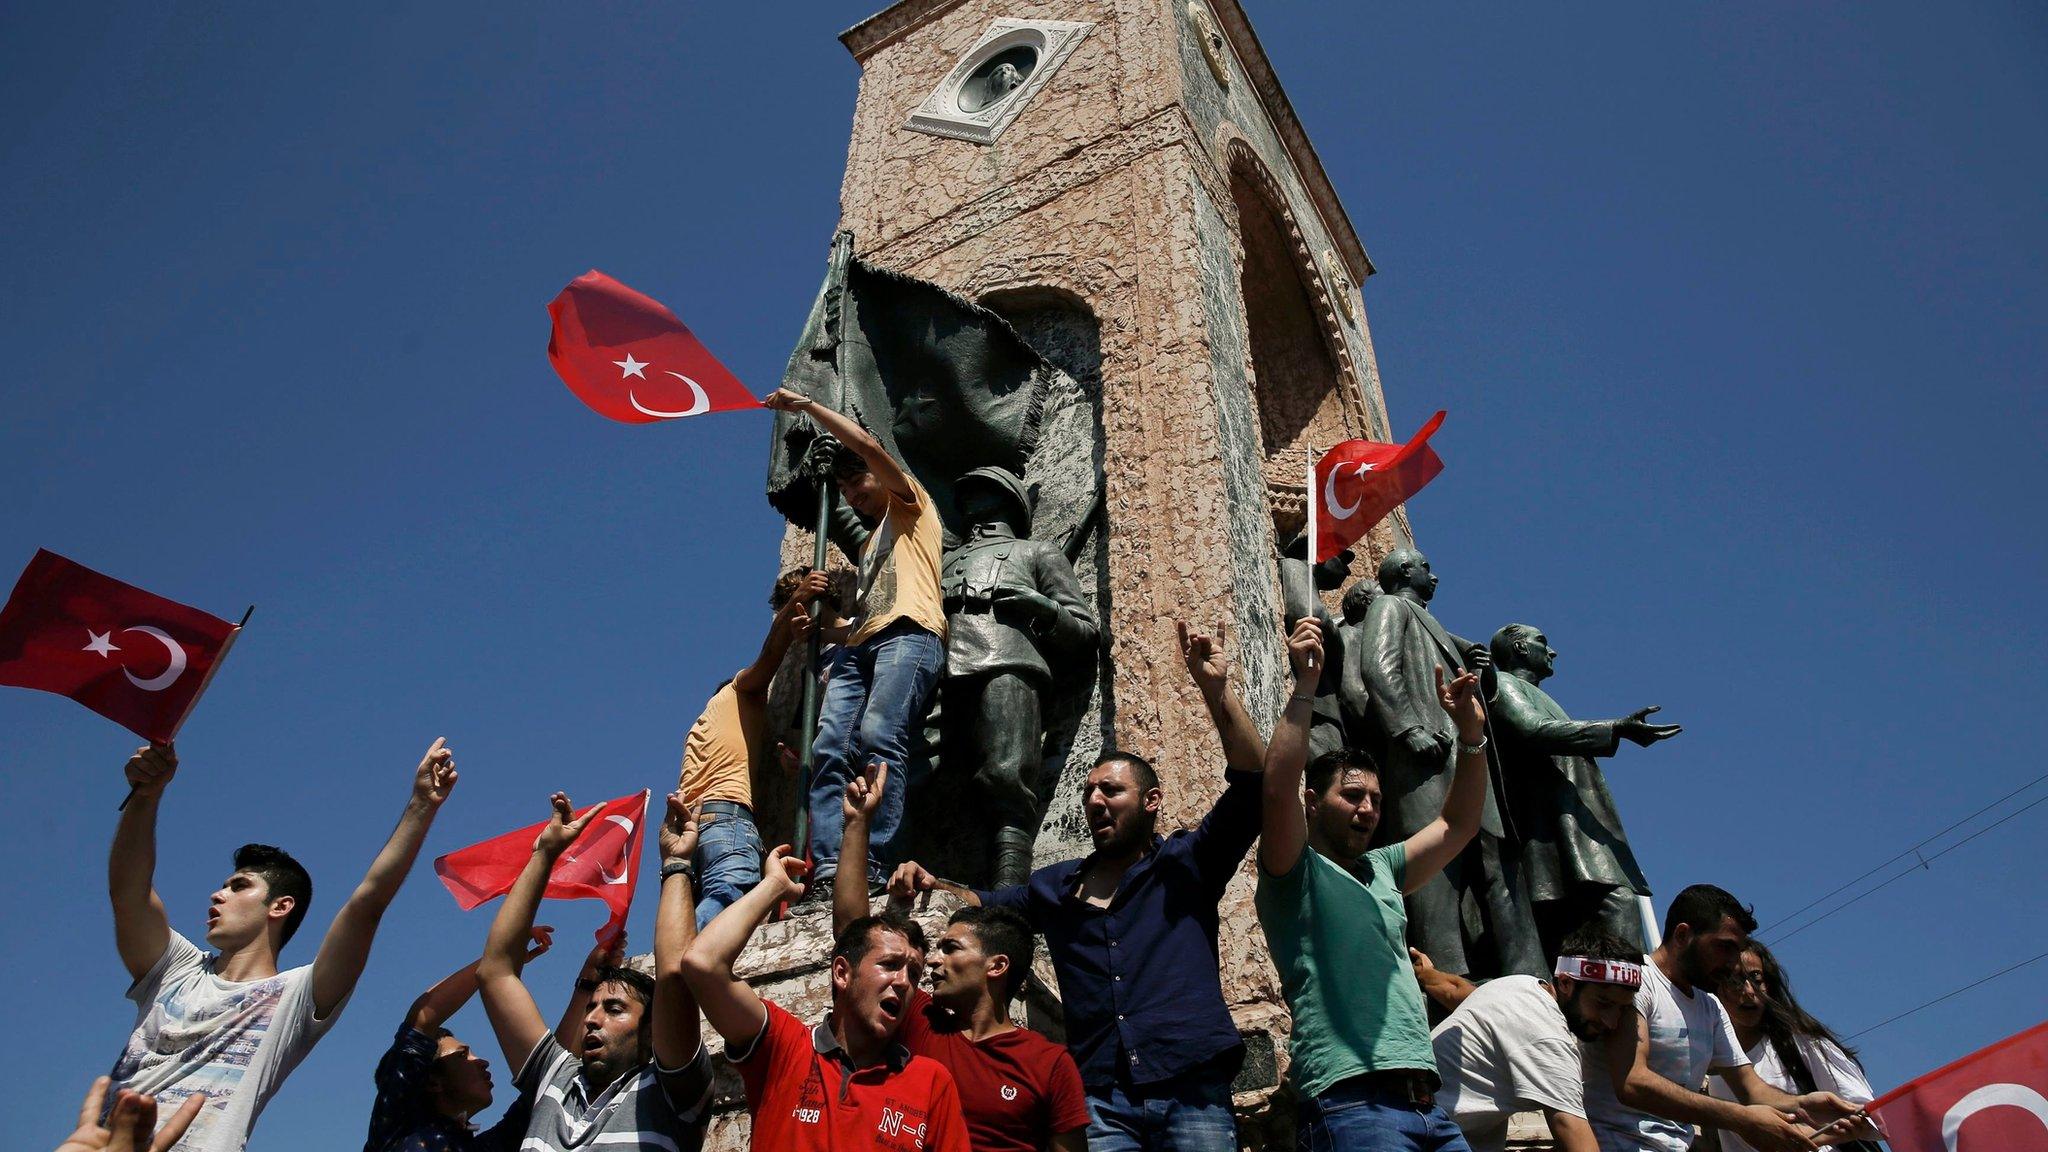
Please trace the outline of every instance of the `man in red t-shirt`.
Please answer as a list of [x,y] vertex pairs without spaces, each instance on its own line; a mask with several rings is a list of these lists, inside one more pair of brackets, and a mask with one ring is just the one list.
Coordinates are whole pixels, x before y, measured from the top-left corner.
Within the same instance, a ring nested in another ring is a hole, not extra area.
[[[1090,1117],[1079,1069],[1065,1047],[1009,1020],[1009,1007],[1030,970],[1035,940],[1028,922],[1012,910],[964,907],[955,912],[939,941],[931,968],[933,992],[914,991],[897,1039],[912,1054],[933,1058],[952,1072],[974,1152],[1085,1152]],[[887,767],[878,761],[847,785],[842,804],[844,858],[859,859],[866,849],[869,823],[883,796]],[[834,929],[841,931],[869,915],[869,896],[863,875],[842,869],[834,881]],[[892,904],[910,897],[892,892]]]
[[742,1074],[752,1123],[751,1147],[759,1152],[846,1152],[869,1149],[891,1152],[971,1152],[953,1077],[936,1060],[911,1054],[896,1039],[912,999],[912,948],[902,926],[880,917],[863,917],[838,935],[831,960],[832,1008],[824,1021],[810,1029],[778,1005],[763,1000],[732,968],[755,929],[779,903],[801,895],[806,864],[784,845],[771,851],[761,883],[707,924],[683,959],[685,977],[711,1025],[726,1040],[726,1056]]

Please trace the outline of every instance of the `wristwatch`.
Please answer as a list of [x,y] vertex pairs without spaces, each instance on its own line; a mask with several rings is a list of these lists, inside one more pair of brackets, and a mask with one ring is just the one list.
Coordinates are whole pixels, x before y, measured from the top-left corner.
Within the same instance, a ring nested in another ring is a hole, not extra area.
[[695,880],[694,864],[689,860],[685,859],[675,859],[664,862],[661,869],[660,878],[664,882],[673,875],[682,875],[690,879],[693,885]]

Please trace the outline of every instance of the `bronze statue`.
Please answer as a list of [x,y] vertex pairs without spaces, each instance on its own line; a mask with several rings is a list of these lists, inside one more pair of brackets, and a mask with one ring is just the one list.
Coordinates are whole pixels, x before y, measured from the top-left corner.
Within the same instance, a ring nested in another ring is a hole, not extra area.
[[[1452,778],[1456,735],[1435,694],[1439,669],[1446,683],[1468,669],[1484,671],[1484,648],[1450,634],[1427,609],[1439,582],[1421,552],[1405,547],[1393,550],[1380,562],[1378,577],[1383,593],[1371,602],[1359,634],[1361,668],[1375,740],[1370,748],[1380,763],[1385,809],[1375,837],[1375,845],[1403,840],[1439,818]],[[1451,865],[1406,897],[1409,943],[1430,956],[1438,969],[1481,978],[1510,974],[1548,975],[1529,905],[1507,875],[1511,862],[1502,851],[1505,828],[1490,788],[1479,834]]]
[[1511,623],[1492,636],[1490,647],[1497,674],[1489,707],[1511,820],[1520,843],[1518,876],[1533,906],[1545,953],[1554,957],[1562,940],[1578,928],[1595,924],[1627,940],[1642,942],[1642,925],[1637,898],[1651,892],[1630,847],[1596,757],[1612,757],[1623,739],[1644,747],[1679,734],[1680,725],[1648,723],[1647,717],[1659,710],[1655,705],[1611,721],[1576,722],[1538,685],[1553,674],[1556,653],[1538,629]]
[[[1346,626],[1333,619],[1317,593],[1341,587],[1356,553],[1348,549],[1312,568],[1306,560],[1306,535],[1299,535],[1282,550],[1280,565],[1285,631],[1291,632],[1297,621],[1311,615],[1321,624],[1326,669],[1344,669],[1356,629],[1349,610],[1354,598],[1346,592]],[[1359,743],[1355,722],[1346,719],[1364,715],[1348,709],[1339,675],[1323,675],[1316,690],[1309,737],[1311,757]]]
[[972,764],[974,784],[996,828],[992,888],[1026,881],[1040,819],[1036,777],[1043,758],[1043,697],[1051,682],[1053,665],[1088,651],[1097,641],[1097,627],[1066,554],[1055,544],[1029,538],[1033,502],[1021,479],[1007,469],[993,466],[974,469],[960,478],[953,491],[965,539],[945,555],[940,578],[948,624],[946,675],[942,683],[942,764]]

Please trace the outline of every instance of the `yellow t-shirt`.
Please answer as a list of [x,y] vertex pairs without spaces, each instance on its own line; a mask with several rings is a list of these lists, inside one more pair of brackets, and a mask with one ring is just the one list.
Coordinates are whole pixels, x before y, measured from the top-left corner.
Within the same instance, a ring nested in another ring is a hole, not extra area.
[[929,494],[913,480],[915,500],[907,502],[890,493],[887,513],[869,537],[861,559],[861,591],[855,627],[847,642],[850,646],[864,643],[900,619],[907,619],[942,639],[947,632],[941,594],[940,571],[943,540],[941,524]]
[[685,801],[693,805],[708,800],[722,800],[751,805],[751,773],[752,751],[749,729],[759,730],[759,701],[741,697],[734,684],[728,683],[713,695],[687,735],[679,783]]

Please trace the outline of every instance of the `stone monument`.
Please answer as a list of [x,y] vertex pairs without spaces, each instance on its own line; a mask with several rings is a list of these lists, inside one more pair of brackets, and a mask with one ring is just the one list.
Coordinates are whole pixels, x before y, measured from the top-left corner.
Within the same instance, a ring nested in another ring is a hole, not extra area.
[[[1221,791],[1221,750],[1174,648],[1174,618],[1226,625],[1234,680],[1254,718],[1269,726],[1286,688],[1275,543],[1303,530],[1306,456],[1346,438],[1391,439],[1364,311],[1355,291],[1374,269],[1237,0],[1080,0],[1028,7],[995,0],[901,0],[840,37],[862,68],[841,199],[841,222],[862,262],[935,283],[998,314],[1055,367],[1020,475],[1038,494],[1032,537],[1062,545],[1102,640],[1044,712],[1043,821],[1033,848],[1040,864],[1086,853],[1077,790],[1087,767],[1104,747],[1125,747],[1153,759],[1165,780],[1163,831],[1193,822]],[[1224,986],[1249,1051],[1236,1088],[1246,1141],[1256,1148],[1273,1136],[1270,1100],[1283,1072],[1287,1015],[1253,910],[1250,862],[1223,903]],[[816,1017],[826,1004],[821,916],[766,927],[742,965],[764,991],[801,1016]],[[1410,533],[1399,511],[1360,543],[1360,576]],[[1029,1022],[1059,1036],[1053,983],[1042,959]],[[760,816],[771,844],[787,834],[786,803],[763,791]],[[718,1120],[713,1147],[744,1147],[744,1115]],[[905,828],[914,850],[924,823],[945,819],[912,797]],[[781,559],[809,563],[811,534],[792,526]],[[944,509],[950,548],[962,542],[958,509]],[[737,1107],[736,1083],[726,1083],[721,1109]],[[777,684],[778,707],[788,714],[791,684]]]

